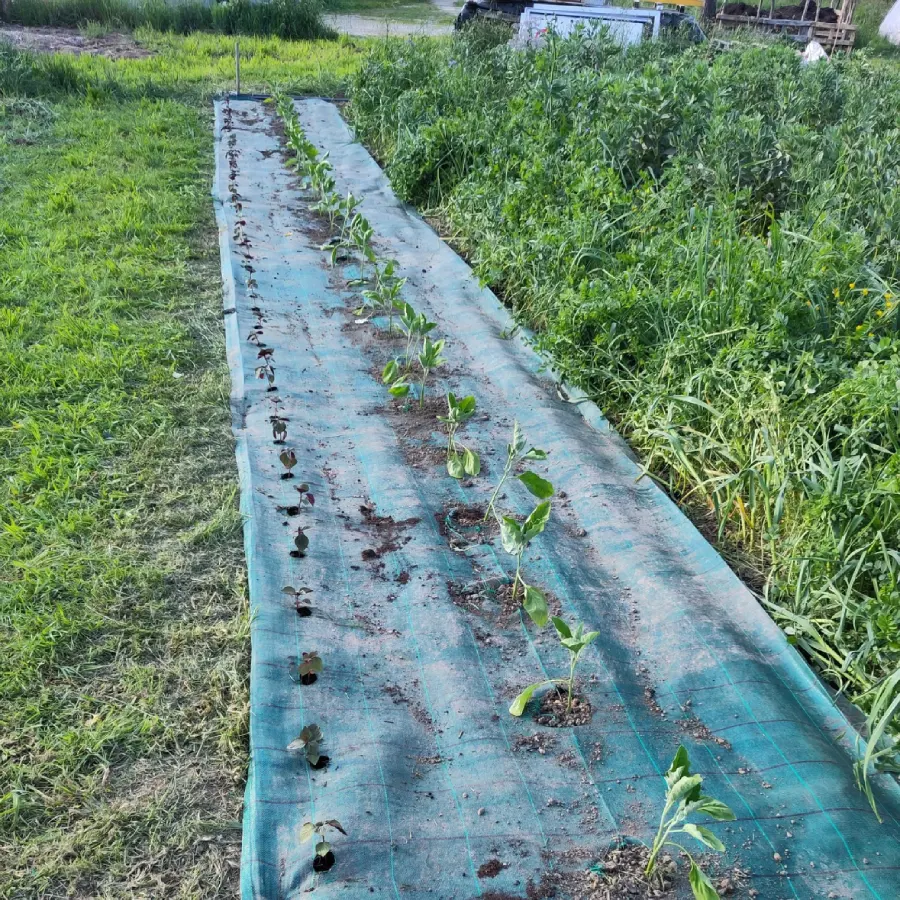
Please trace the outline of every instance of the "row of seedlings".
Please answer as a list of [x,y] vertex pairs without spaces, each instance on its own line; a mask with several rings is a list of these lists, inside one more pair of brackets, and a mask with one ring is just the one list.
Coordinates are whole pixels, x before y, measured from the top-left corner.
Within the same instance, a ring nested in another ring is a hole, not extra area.
[[[423,408],[430,375],[444,363],[445,340],[430,337],[436,326],[400,296],[406,279],[399,277],[395,260],[380,261],[372,247],[373,228],[358,210],[359,200],[350,193],[343,197],[337,190],[331,163],[308,139],[299,122],[292,99],[276,94],[275,105],[283,124],[287,145],[294,154],[291,163],[317,198],[311,209],[327,218],[332,236],[322,249],[330,254],[332,264],[355,258],[361,270],[349,284],[361,289],[361,305],[354,313],[367,322],[377,315],[386,316],[390,334],[397,328],[407,338],[403,354],[393,358],[383,367],[382,380],[392,397],[409,397]],[[527,583],[522,573],[522,559],[534,540],[544,531],[552,511],[553,484],[530,469],[514,475],[523,463],[546,460],[547,452],[529,445],[518,423],[514,422],[511,442],[507,445],[504,469],[487,505],[485,520],[493,516],[498,522],[503,549],[516,560],[511,592],[514,604],[521,597],[521,606],[539,629],[551,622],[569,659],[567,676],[532,683],[518,694],[509,708],[510,715],[521,717],[534,693],[550,686],[565,697],[567,714],[573,703],[576,667],[583,651],[600,636],[598,631],[586,631],[582,623],[571,625],[558,616],[550,616],[546,595],[537,587]],[[723,822],[735,819],[730,807],[702,792],[702,776],[691,773],[688,751],[680,745],[665,776],[666,796],[658,830],[648,853],[643,875],[651,885],[664,886],[673,866],[667,857],[660,856],[666,846],[685,854],[690,863],[689,880],[695,899],[710,900],[719,896],[709,877],[674,836],[687,834],[713,850],[724,853],[725,847],[712,831],[687,819],[701,814]],[[446,468],[450,478],[478,477],[481,468],[478,453],[458,441],[457,432],[476,412],[475,396],[458,397],[448,391],[446,415],[437,416],[447,433]],[[535,500],[535,507],[523,521],[496,510],[501,491],[509,478],[518,478]],[[333,822],[304,824],[300,838],[306,840],[327,825],[341,827]],[[293,747],[306,748],[300,737]],[[317,848],[329,849],[322,837]]]

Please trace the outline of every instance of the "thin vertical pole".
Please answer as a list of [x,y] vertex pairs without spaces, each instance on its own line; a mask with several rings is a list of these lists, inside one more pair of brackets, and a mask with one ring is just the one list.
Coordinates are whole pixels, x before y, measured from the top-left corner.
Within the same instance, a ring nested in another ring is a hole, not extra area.
[[240,76],[240,52],[239,41],[235,41],[235,66],[236,88],[236,94],[240,95],[241,91]]

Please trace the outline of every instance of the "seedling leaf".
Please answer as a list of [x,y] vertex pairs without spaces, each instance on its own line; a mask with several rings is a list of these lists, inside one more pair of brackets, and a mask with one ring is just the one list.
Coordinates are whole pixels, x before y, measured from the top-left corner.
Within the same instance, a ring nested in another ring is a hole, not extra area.
[[525,595],[523,603],[525,610],[534,623],[539,627],[543,627],[546,623],[548,619],[548,606],[544,594],[538,589],[529,585],[525,585]]
[[719,900],[719,895],[706,875],[691,858],[691,867],[689,875],[689,880],[695,900]]
[[525,521],[522,527],[522,530],[526,543],[542,532],[549,518],[551,509],[551,505],[549,501],[544,501],[535,508]]
[[554,495],[554,488],[552,484],[531,471],[526,471],[518,476],[519,479],[525,486],[532,495],[541,500],[546,500]]
[[304,843],[312,838],[315,833],[315,827],[311,821],[303,824],[300,830],[299,838],[302,843]]
[[447,471],[450,476],[457,479],[462,479],[465,474],[465,466],[463,458],[457,453],[453,453],[447,460]]
[[501,535],[501,540],[504,550],[509,554],[517,555],[524,550],[525,542],[523,535],[522,528],[514,518],[507,516],[503,516],[500,523]]
[[510,714],[519,718],[523,713],[527,704],[537,689],[538,689],[549,682],[542,681],[528,686],[515,698],[509,709]]
[[480,460],[477,454],[466,448],[464,452],[463,462],[465,473],[471,476],[477,476],[480,471]]
[[327,841],[323,840],[318,842],[315,849],[316,855],[321,857],[327,855],[330,850],[330,845]]
[[725,848],[721,841],[716,837],[714,833],[707,828],[691,823],[686,823],[681,830],[690,835],[702,843],[719,852],[724,852]]

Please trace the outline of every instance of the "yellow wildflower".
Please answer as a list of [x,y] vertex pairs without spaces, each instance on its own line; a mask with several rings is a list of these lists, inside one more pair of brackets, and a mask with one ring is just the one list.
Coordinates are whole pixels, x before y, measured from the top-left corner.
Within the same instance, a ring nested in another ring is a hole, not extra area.
[[887,292],[883,295],[886,300],[890,300],[893,298],[893,294],[891,292]]
[[849,285],[849,287],[851,290],[855,288],[855,282],[850,282]]
[[839,288],[834,288],[833,293],[834,297],[839,298],[840,296],[840,292]]
[[863,288],[862,290],[862,294],[864,297],[869,295],[869,289],[867,288]]
[[881,317],[884,315],[884,311],[879,309],[879,310],[876,311],[876,317]]

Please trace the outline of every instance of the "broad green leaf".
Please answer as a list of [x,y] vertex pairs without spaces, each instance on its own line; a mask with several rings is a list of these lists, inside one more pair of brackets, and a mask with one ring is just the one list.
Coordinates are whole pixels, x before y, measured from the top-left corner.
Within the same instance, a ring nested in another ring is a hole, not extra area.
[[470,395],[460,400],[458,404],[462,413],[464,413],[467,417],[473,414],[476,408],[476,401],[475,397]]
[[693,894],[696,900],[720,900],[719,895],[706,875],[696,864],[692,858],[689,879]]
[[468,449],[465,449],[464,454],[464,468],[466,473],[471,476],[477,476],[480,471],[480,460],[477,454]]
[[509,709],[510,714],[519,718],[523,713],[527,704],[537,689],[538,689],[549,682],[543,681],[529,686],[520,693],[514,700]]
[[600,636],[600,631],[593,631],[589,632],[582,637],[582,646],[585,647],[589,645]]
[[523,458],[530,461],[535,461],[544,460],[548,457],[546,451],[532,447],[525,453]]
[[508,447],[508,454],[511,456],[517,456],[521,454],[524,449],[525,443],[525,438],[521,431],[518,421],[514,421],[512,442]]
[[712,818],[721,821],[731,821],[735,819],[735,814],[725,803],[708,796],[701,796],[695,803],[691,804],[691,811],[708,815]]
[[397,397],[404,397],[408,395],[410,390],[410,384],[399,383],[393,385],[389,390],[390,394]]
[[501,540],[503,547],[506,552],[517,556],[524,549],[525,543],[523,537],[522,528],[516,520],[507,516],[503,516],[500,523],[501,533]]
[[306,755],[307,761],[313,766],[317,765],[320,759],[319,747],[318,743],[311,743],[307,746]]
[[518,476],[519,479],[525,486],[532,495],[539,499],[544,500],[554,495],[554,489],[552,484],[531,471],[526,471]]
[[346,835],[347,833],[338,821],[334,819],[325,820],[325,824],[337,830],[342,834]]
[[289,751],[296,751],[304,749],[306,745],[306,741],[302,738],[298,737],[288,744],[286,748]]
[[459,454],[455,453],[447,458],[447,471],[450,476],[457,479],[462,479],[465,475],[465,468],[463,459]]
[[300,828],[299,838],[301,842],[305,842],[311,839],[315,833],[315,827],[312,822],[307,822]]
[[305,533],[299,532],[294,538],[295,545],[298,551],[305,552],[309,545],[309,538]]
[[673,773],[678,769],[682,769],[681,775],[690,775],[690,762],[687,750],[684,745],[680,745],[676,752],[668,771],[669,773]]
[[523,602],[523,606],[531,619],[538,627],[542,627],[547,623],[549,611],[546,600],[542,592],[538,589],[528,585],[524,585],[525,589],[525,594]]
[[692,775],[683,777],[674,783],[670,790],[669,797],[674,804],[682,800],[692,800],[691,794],[696,791],[698,792],[703,778],[699,775]]
[[550,500],[546,500],[537,506],[527,518],[522,527],[522,531],[526,543],[542,532],[549,518],[551,507]]
[[399,366],[396,360],[391,359],[385,366],[382,372],[382,379],[385,384],[395,381],[399,373]]
[[571,638],[572,635],[571,630],[567,624],[560,617],[554,616],[551,620],[555,628],[560,635],[565,638]]
[[707,828],[689,823],[682,825],[682,831],[690,835],[702,843],[719,852],[724,852],[725,848],[721,841],[717,838],[715,834]]
[[329,843],[326,840],[322,840],[316,844],[315,852],[318,856],[322,857],[328,854],[331,848]]

